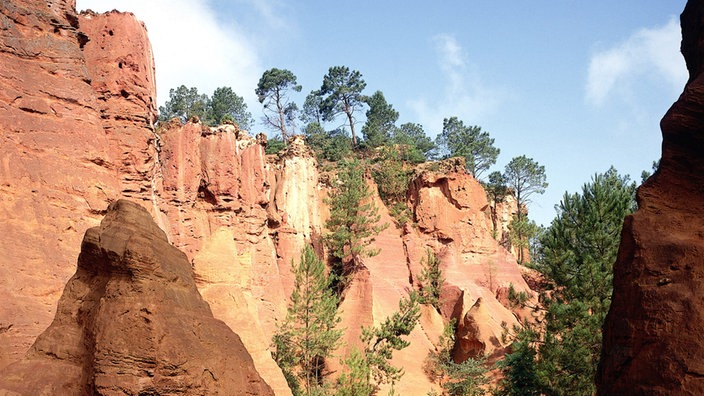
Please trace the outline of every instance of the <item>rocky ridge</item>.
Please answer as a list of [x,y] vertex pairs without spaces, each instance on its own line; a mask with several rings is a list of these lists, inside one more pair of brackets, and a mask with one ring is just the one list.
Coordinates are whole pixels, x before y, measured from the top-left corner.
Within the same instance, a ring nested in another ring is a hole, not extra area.
[[[2,134],[0,184],[4,198],[0,203],[4,219],[0,226],[7,243],[0,246],[0,292],[5,303],[0,309],[0,368],[20,359],[36,337],[49,326],[63,285],[73,273],[82,231],[97,224],[109,203],[126,196],[146,208],[174,246],[184,251],[194,271],[196,285],[215,316],[238,334],[262,377],[278,395],[291,394],[280,371],[271,358],[268,344],[279,320],[283,318],[292,285],[291,265],[307,242],[323,252],[320,240],[329,211],[323,201],[329,191],[319,176],[316,161],[300,139],[294,139],[288,150],[275,158],[264,155],[265,138],[251,136],[231,124],[209,129],[196,122],[168,124],[155,131],[153,61],[144,26],[130,14],[117,13],[76,15],[72,1],[48,3],[25,0],[2,7],[10,28],[1,31],[0,104]],[[504,346],[497,336],[501,322],[516,323],[516,316],[497,299],[511,283],[519,290],[529,291],[513,256],[494,240],[489,206],[481,186],[464,170],[463,163],[450,162],[419,171],[410,186],[408,201],[416,226],[388,227],[374,242],[382,254],[365,260],[346,293],[342,309],[348,347],[357,343],[360,326],[378,323],[397,309],[399,299],[418,286],[420,263],[428,247],[440,257],[447,281],[441,297],[442,310],[424,309],[421,325],[411,334],[411,346],[394,357],[396,364],[405,366],[407,374],[395,389],[402,394],[424,394],[433,387],[422,371],[422,362],[442,331],[442,320],[458,318],[462,340],[456,356],[500,353]],[[378,197],[383,222],[393,223]]]

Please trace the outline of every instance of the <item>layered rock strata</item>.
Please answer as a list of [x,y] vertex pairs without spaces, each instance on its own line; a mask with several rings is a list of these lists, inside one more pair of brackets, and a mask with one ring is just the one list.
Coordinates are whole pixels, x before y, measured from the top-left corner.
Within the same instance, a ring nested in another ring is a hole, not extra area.
[[237,335],[221,321],[214,318],[209,307],[197,290],[190,264],[184,254],[168,243],[165,233],[155,224],[146,209],[125,199],[112,203],[100,225],[86,231],[78,261],[76,273],[68,283],[59,302],[56,316],[50,327],[40,335],[24,359],[6,368],[0,375],[0,390],[28,394],[179,394],[274,395],[258,374],[248,353]]
[[625,219],[619,254],[614,269],[614,290],[611,308],[604,325],[602,357],[597,382],[599,394],[704,395],[704,316],[701,306],[704,301],[704,264],[704,105],[704,1],[689,1],[681,17],[682,35],[681,50],[686,62],[690,77],[680,98],[667,112],[661,122],[663,145],[659,170],[638,189],[639,210]]

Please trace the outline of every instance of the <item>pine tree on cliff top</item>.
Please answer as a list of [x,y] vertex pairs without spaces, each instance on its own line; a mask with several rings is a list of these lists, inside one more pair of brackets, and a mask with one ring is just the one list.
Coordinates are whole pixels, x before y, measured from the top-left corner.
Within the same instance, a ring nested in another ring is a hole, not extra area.
[[316,255],[312,247],[308,246],[302,252],[299,265],[294,266],[295,282],[286,318],[273,337],[274,359],[282,369],[289,385],[296,395],[302,384],[304,388],[304,394],[310,395],[312,391],[323,385],[325,360],[331,356],[332,352],[338,345],[342,332],[335,328],[340,320],[337,310],[338,298],[330,287],[330,280],[326,273],[324,264]]

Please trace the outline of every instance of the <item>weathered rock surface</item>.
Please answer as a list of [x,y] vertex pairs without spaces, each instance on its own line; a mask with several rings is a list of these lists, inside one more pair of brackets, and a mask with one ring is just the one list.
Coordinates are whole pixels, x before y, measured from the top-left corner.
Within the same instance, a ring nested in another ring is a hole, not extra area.
[[192,394],[263,395],[274,394],[257,373],[250,357],[237,335],[221,321],[214,318],[207,303],[201,298],[194,281],[191,267],[185,255],[168,243],[165,233],[155,224],[146,210],[139,205],[125,200],[119,200],[112,204],[100,225],[87,231],[83,240],[76,273],[66,286],[52,324],[37,340],[24,359],[6,368],[0,375],[0,390],[29,394]]
[[[76,15],[73,1],[42,2],[26,0],[0,4],[5,29],[0,30],[0,189],[0,230],[5,242],[0,247],[0,368],[22,357],[37,336],[50,324],[62,288],[73,272],[82,231],[97,224],[109,203],[127,196],[146,208],[172,244],[184,252],[193,268],[196,285],[215,315],[238,334],[262,377],[278,395],[290,394],[282,374],[271,358],[269,343],[279,321],[284,318],[292,284],[291,263],[298,260],[301,248],[309,242],[323,255],[321,238],[329,211],[324,202],[328,190],[319,175],[315,159],[300,138],[294,138],[286,152],[274,157],[264,155],[265,139],[251,136],[231,124],[209,129],[199,123],[169,124],[154,132],[154,66],[145,27],[130,14],[117,13]],[[428,248],[439,256],[447,280],[441,312],[424,308],[421,324],[411,335],[411,347],[394,356],[395,364],[406,367],[406,376],[395,389],[403,394],[424,394],[433,387],[422,371],[423,360],[441,333],[443,319],[459,318],[461,328],[471,329],[478,298],[493,322],[465,332],[464,341],[485,345],[471,354],[499,351],[494,342],[499,321],[515,324],[514,314],[502,304],[506,288],[512,283],[516,289],[528,291],[513,256],[493,239],[490,211],[482,187],[453,160],[419,172],[410,188],[409,201],[417,227],[388,228],[374,241],[381,255],[364,260],[363,269],[354,278],[341,307],[348,345],[356,343],[362,326],[378,324],[397,309],[399,300],[417,286],[422,262]],[[46,361],[53,330],[44,334],[19,366]],[[73,334],[69,344],[56,346],[58,353],[71,348],[82,334]],[[501,206],[498,218],[510,218],[512,205]],[[375,195],[384,222],[393,223],[387,211]],[[59,313],[72,309],[68,302],[61,302]],[[66,363],[68,373],[75,371],[74,363]]]
[[0,129],[0,232],[3,238],[0,251],[0,367],[20,358],[35,339],[50,323],[62,288],[73,271],[82,235],[86,228],[95,225],[111,199],[117,197],[120,187],[113,165],[110,140],[104,132],[98,100],[91,86],[81,47],[86,38],[77,30],[78,19],[71,1],[17,0],[0,3]]
[[704,394],[704,314],[701,307],[704,302],[704,267],[701,263],[704,259],[704,1],[689,1],[681,17],[682,33],[682,50],[690,76],[682,94],[661,121],[663,139],[660,169],[639,188],[638,195],[639,210],[625,220],[619,253],[614,269],[614,290],[611,308],[604,325],[602,356],[597,381],[599,394],[696,395]]
[[[493,354],[507,346],[500,342],[501,326],[503,321],[510,327],[518,322],[515,315],[496,298],[502,291],[512,285],[517,290],[533,295],[522,276],[514,256],[504,249],[493,237],[493,226],[488,202],[485,194],[479,183],[466,172],[463,161],[459,158],[455,158],[434,166],[440,169],[420,171],[412,182],[409,194],[409,202],[418,227],[408,229],[404,237],[412,279],[417,283],[421,273],[421,262],[425,257],[427,249],[433,251],[441,262],[441,268],[446,280],[440,297],[441,313],[445,320],[456,319],[458,323],[458,344],[474,346],[470,348],[458,347],[455,351],[454,358],[460,362],[469,357]],[[481,327],[474,326],[475,305],[482,308]]]
[[[161,189],[157,190],[158,209],[171,241],[191,257],[199,289],[217,317],[222,320],[240,336],[253,357],[256,367],[279,396],[290,393],[283,375],[272,359],[269,344],[276,328],[276,319],[285,317],[287,298],[282,282],[290,276],[290,261],[284,269],[279,268],[275,238],[270,234],[269,217],[282,217],[273,207],[271,192],[275,177],[267,162],[262,143],[231,124],[209,129],[198,123],[190,122],[184,125],[170,125],[161,129]],[[278,222],[283,229],[287,223],[282,220]],[[304,187],[305,179],[298,184]]]
[[120,183],[120,196],[147,201],[153,200],[154,179],[157,174],[155,167],[157,162],[156,141],[157,136],[154,132],[153,123],[157,117],[155,98],[156,90],[154,60],[146,29],[132,14],[113,11],[103,14],[89,12],[78,15],[80,32],[89,40],[81,45],[91,85],[97,97],[97,101],[105,136],[109,139],[109,144],[113,166],[111,167]]

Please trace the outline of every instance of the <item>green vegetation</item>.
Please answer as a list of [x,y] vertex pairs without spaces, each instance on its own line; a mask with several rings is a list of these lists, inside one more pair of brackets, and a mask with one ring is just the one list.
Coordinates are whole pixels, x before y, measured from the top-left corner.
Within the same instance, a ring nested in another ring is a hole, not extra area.
[[302,86],[297,84],[297,78],[291,71],[284,69],[273,68],[264,72],[258,83],[257,88],[255,89],[259,102],[263,104],[264,121],[267,126],[271,127],[280,134],[284,145],[287,145],[289,133],[295,128],[293,124],[298,115],[298,108],[296,104],[290,101],[289,95],[289,91],[298,92],[302,91]]
[[523,155],[524,156],[515,157],[506,165],[503,177],[507,185],[513,192],[516,199],[517,213],[512,222],[510,227],[512,233],[511,238],[512,244],[518,248],[518,259],[519,263],[525,262],[524,249],[528,247],[530,239],[537,234],[538,228],[536,224],[528,220],[527,215],[527,204],[530,202],[529,197],[536,193],[543,194],[548,185],[546,178],[544,166],[539,165],[536,161]]
[[355,71],[351,71],[347,66],[334,66],[329,69],[328,73],[324,76],[322,85],[317,94],[321,96],[320,109],[323,120],[328,121],[333,121],[339,114],[344,114],[347,118],[351,133],[353,147],[357,147],[357,138],[355,132],[354,114],[364,105],[362,92],[366,86],[366,82],[362,78],[361,72]]
[[183,124],[193,117],[198,117],[205,125],[215,126],[227,121],[235,122],[242,129],[250,129],[254,121],[251,115],[247,110],[247,106],[243,98],[239,96],[229,87],[216,88],[211,99],[206,94],[199,94],[196,87],[187,88],[184,84],[175,89],[171,89],[169,93],[170,98],[165,104],[159,108],[159,122],[165,122],[173,118],[179,118]]
[[494,139],[489,137],[488,133],[481,130],[480,126],[465,126],[463,122],[456,117],[444,118],[442,132],[436,139],[437,145],[447,152],[447,157],[465,157],[468,170],[475,178],[479,179],[482,173],[490,168],[496,161],[500,150],[494,146]]
[[381,91],[377,91],[371,96],[365,97],[364,101],[369,107],[366,113],[367,120],[365,124],[362,128],[362,133],[364,140],[366,146],[372,148],[388,145],[391,141],[393,133],[396,128],[395,123],[398,119],[399,113],[393,109],[393,106],[387,102]]
[[540,296],[545,310],[543,334],[530,326],[520,329],[513,329],[515,340],[512,353],[506,356],[501,366],[506,378],[502,386],[502,395],[591,395],[595,393],[594,378],[601,347],[601,326],[609,308],[612,290],[612,266],[615,261],[619,243],[619,237],[624,217],[635,210],[635,184],[612,168],[605,173],[595,175],[590,182],[583,186],[581,193],[565,194],[558,207],[558,215],[541,236],[539,259],[532,264],[551,281],[551,290]]
[[426,257],[421,260],[421,273],[418,279],[421,285],[420,292],[421,303],[430,305],[439,310],[439,299],[442,287],[445,281],[441,270],[439,267],[440,263],[436,256],[431,249],[428,248],[426,252]]
[[469,358],[461,363],[456,363],[452,357],[452,353],[455,343],[456,321],[454,319],[445,325],[444,331],[438,341],[437,350],[430,352],[426,360],[426,370],[431,378],[443,388],[445,394],[451,396],[477,396],[485,394],[484,386],[488,383],[487,372],[486,359],[482,357],[477,359]]
[[378,156],[377,161],[372,170],[372,176],[377,185],[378,192],[381,199],[389,210],[399,226],[402,226],[409,221],[411,216],[410,211],[405,203],[406,194],[410,180],[411,169],[405,162],[401,160],[400,155],[393,147],[383,146],[378,149]]
[[424,162],[434,155],[437,146],[425,133],[422,125],[413,123],[406,123],[394,130],[392,141],[396,146],[401,155],[401,159],[413,163],[420,163]]
[[309,395],[323,386],[325,360],[331,356],[332,352],[338,345],[342,331],[334,328],[340,321],[337,310],[338,297],[330,288],[331,282],[325,271],[325,265],[316,255],[312,247],[308,246],[302,252],[299,264],[294,266],[295,282],[286,318],[273,337],[274,359],[282,370],[294,394],[304,394]]
[[350,355],[344,362],[345,368],[337,382],[335,395],[342,395],[365,396],[374,394],[379,385],[389,383],[393,386],[404,374],[403,368],[394,367],[390,362],[394,352],[406,348],[410,343],[403,338],[411,333],[417,324],[420,316],[419,296],[415,293],[411,293],[408,297],[402,298],[399,302],[399,310],[390,317],[386,318],[379,326],[363,328],[361,338],[364,348],[363,352],[353,348]]
[[488,176],[488,182],[483,184],[490,206],[494,238],[500,241],[503,235],[498,235],[498,220],[497,205],[505,200],[507,195],[509,194],[506,177],[500,171],[493,171]]
[[330,207],[330,216],[325,225],[330,232],[324,239],[332,255],[339,260],[333,268],[334,274],[338,277],[340,292],[346,286],[347,278],[358,266],[360,258],[374,256],[379,252],[369,247],[375,236],[389,225],[379,223],[380,217],[372,199],[371,191],[365,180],[365,168],[358,159],[339,161],[338,166],[337,178],[334,184],[334,188],[326,202]]

